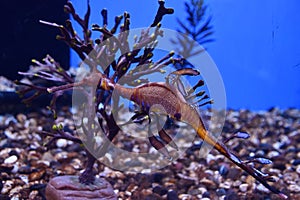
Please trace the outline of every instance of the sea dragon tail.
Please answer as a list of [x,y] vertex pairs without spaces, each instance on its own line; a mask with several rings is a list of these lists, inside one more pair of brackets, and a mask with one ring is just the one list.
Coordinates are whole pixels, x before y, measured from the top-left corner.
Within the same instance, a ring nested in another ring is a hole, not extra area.
[[230,152],[226,146],[210,137],[208,134],[207,130],[203,128],[198,128],[197,133],[202,139],[204,135],[204,141],[210,144],[211,145],[218,151],[230,160],[235,164],[257,180],[267,188],[274,193],[278,195],[282,199],[287,199],[288,197],[284,194],[274,187],[268,184],[267,181],[259,171],[249,165],[248,165],[242,161],[235,155],[231,152]]

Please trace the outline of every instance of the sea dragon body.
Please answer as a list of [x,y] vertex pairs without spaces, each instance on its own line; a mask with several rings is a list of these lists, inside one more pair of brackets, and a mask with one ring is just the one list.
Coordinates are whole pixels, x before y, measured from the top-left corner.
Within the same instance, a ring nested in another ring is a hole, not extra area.
[[209,133],[205,127],[203,122],[196,108],[187,103],[181,93],[174,87],[165,83],[149,83],[133,88],[128,88],[118,84],[110,84],[119,95],[136,103],[141,106],[146,107],[151,109],[152,106],[160,105],[163,109],[159,110],[161,114],[165,114],[174,119],[179,121],[184,122],[192,126],[196,131],[198,135],[201,139],[215,148],[219,152],[230,160],[257,180],[267,188],[274,193],[279,195],[279,197],[283,199],[287,199],[287,196],[279,191],[279,190],[268,184],[266,180],[265,175],[256,169],[248,165],[242,161],[235,155],[220,141],[219,141]]
[[178,121],[184,122],[192,126],[196,131],[200,138],[204,140],[209,144],[216,147],[215,148],[223,153],[229,152],[224,145],[220,143],[214,138],[209,135],[204,125],[204,124],[197,111],[196,108],[186,103],[184,98],[179,91],[175,89],[173,91],[167,84],[163,83],[147,83],[139,87],[133,88],[126,88],[118,84],[115,85],[115,90],[121,96],[134,102],[141,106],[150,108],[153,106],[161,106],[162,108],[160,111],[161,114],[165,114]]

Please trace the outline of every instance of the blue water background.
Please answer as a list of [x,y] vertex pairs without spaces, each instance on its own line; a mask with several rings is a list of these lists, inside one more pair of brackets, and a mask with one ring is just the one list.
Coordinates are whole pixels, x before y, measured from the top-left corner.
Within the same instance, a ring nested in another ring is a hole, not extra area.
[[[226,91],[228,109],[229,108],[239,109],[244,108],[254,110],[264,110],[273,107],[278,107],[282,109],[293,107],[300,108],[300,14],[299,10],[300,6],[300,1],[296,0],[262,0],[243,1],[229,0],[212,0],[206,1],[209,8],[209,14],[213,15],[214,36],[215,42],[206,45],[208,52],[218,67],[223,79]],[[114,17],[128,11],[131,15],[131,28],[137,28],[146,27],[151,24],[156,12],[158,5],[156,0],[147,0],[143,1],[137,0],[100,0],[102,1],[91,0],[92,13],[91,18],[91,23],[95,23],[102,24],[102,18],[100,12],[102,8],[107,8],[110,27],[113,27]],[[165,17],[162,23],[163,27],[176,30],[179,26],[176,22],[176,18],[184,19],[186,16],[184,9],[183,1],[176,1],[166,0],[166,7],[173,7],[175,10],[175,14]],[[80,0],[72,0],[73,4],[82,16],[86,10],[86,1]],[[73,51],[71,54],[71,65],[76,66],[79,60]],[[74,26],[78,30],[80,30],[78,26]]]

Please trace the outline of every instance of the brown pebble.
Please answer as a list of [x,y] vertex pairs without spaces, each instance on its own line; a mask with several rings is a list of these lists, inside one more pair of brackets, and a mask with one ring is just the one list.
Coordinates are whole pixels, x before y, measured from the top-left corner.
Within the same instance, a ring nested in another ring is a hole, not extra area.
[[62,170],[64,174],[69,175],[73,175],[78,171],[71,165],[64,165],[61,167],[61,171]]
[[21,113],[16,116],[16,117],[19,123],[20,122],[22,125],[26,120],[27,119],[26,115],[25,115]]
[[33,171],[30,175],[29,173],[29,180],[32,181],[39,180],[40,179],[45,175],[46,171],[47,170],[43,169],[42,170],[34,172]]
[[237,168],[233,167],[228,170],[228,174],[227,174],[226,178],[233,180],[235,180],[239,179],[239,178],[241,174],[241,170]]
[[217,188],[216,185],[212,180],[204,178],[205,179],[200,180],[200,184],[201,183],[210,188],[211,189],[216,189]]

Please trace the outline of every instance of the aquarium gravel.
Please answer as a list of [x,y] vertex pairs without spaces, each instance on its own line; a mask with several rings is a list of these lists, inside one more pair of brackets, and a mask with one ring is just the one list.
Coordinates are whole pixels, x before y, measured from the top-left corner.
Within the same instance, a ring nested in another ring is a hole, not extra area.
[[[199,158],[199,150],[201,146],[200,140],[196,139],[182,156],[165,167],[150,173],[138,173],[117,171],[105,166],[98,161],[94,166],[98,172],[97,177],[103,177],[110,182],[119,199],[165,199],[170,200],[183,199],[187,200],[200,199],[208,200],[213,199],[278,199],[278,197],[259,184],[251,177],[237,168],[229,161],[213,150],[204,158]],[[84,168],[85,153],[78,144],[62,139],[55,141],[47,150],[44,145],[49,139],[38,132],[42,130],[49,130],[52,123],[51,113],[47,110],[42,109],[38,112],[20,113],[13,115],[0,115],[0,192],[0,199],[44,199],[46,185],[52,177],[64,175],[79,175]],[[281,110],[274,108],[267,111],[253,112],[246,110],[228,110],[225,124],[223,129],[222,138],[228,138],[236,130],[248,132],[252,136],[246,140],[230,140],[227,144],[245,160],[253,155],[270,158],[274,163],[267,165],[263,165],[260,170],[271,175],[275,181],[276,187],[289,196],[289,199],[300,199],[300,110],[294,109]],[[135,146],[145,149],[146,144],[139,141],[131,140],[124,134],[120,133],[113,143],[129,150]],[[63,107],[60,112],[58,120],[70,129],[74,128],[69,107]]]

